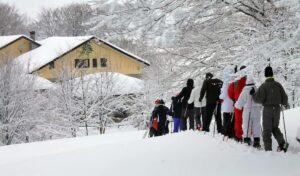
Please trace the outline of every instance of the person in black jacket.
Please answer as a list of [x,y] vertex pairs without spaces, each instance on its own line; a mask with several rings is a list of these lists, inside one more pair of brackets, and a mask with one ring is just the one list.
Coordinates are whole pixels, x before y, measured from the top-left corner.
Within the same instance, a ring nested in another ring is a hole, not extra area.
[[179,132],[180,128],[180,121],[182,120],[180,120],[182,112],[182,104],[180,100],[179,99],[175,99],[175,97],[172,97],[172,102],[170,110],[174,113],[173,117],[174,125],[173,133]]
[[221,88],[223,83],[221,80],[217,79],[213,79],[212,80],[213,76],[211,73],[207,73],[205,81],[204,81],[201,89],[199,101],[201,102],[204,97],[205,94],[206,96],[206,117],[203,121],[203,130],[207,132],[209,132],[209,128],[212,118],[213,114],[215,115],[215,119],[217,124],[217,129],[218,133],[222,133],[222,129],[223,129],[222,125],[221,112],[221,105],[220,101],[219,96],[221,92]]
[[188,104],[188,101],[190,97],[192,89],[194,88],[194,83],[193,79],[188,79],[187,82],[187,86],[183,88],[179,94],[174,98],[176,100],[174,101],[180,100],[182,104],[181,122],[181,130],[183,131],[187,130],[187,119],[189,119],[189,129],[194,129],[194,112],[193,114],[194,107],[194,103],[190,104]]
[[164,101],[161,99],[156,99],[155,102],[155,107],[153,111],[150,119],[150,124],[153,125],[153,122],[157,122],[157,127],[152,126],[150,129],[150,136],[151,138],[152,134],[155,136],[159,136],[163,135],[167,133],[166,129],[167,127],[167,115],[173,116],[172,115],[174,114],[165,106],[163,105],[165,104]]

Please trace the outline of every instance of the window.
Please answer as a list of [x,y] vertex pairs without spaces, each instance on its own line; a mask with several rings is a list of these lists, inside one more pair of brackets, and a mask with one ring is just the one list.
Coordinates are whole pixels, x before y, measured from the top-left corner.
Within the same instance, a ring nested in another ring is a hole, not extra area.
[[90,66],[89,59],[75,59],[75,68],[88,68]]
[[100,59],[101,67],[107,67],[107,59],[106,58],[102,58]]
[[94,58],[92,61],[93,67],[96,68],[97,66],[97,59]]
[[49,69],[54,69],[55,67],[54,61],[53,61],[49,63]]

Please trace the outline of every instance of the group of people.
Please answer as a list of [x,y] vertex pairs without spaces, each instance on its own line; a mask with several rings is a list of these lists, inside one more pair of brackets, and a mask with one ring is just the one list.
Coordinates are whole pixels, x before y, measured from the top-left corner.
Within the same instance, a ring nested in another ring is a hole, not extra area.
[[[242,142],[257,148],[261,147],[260,142],[261,132],[263,137],[264,148],[267,152],[272,150],[272,133],[279,145],[277,150],[286,152],[288,145],[283,136],[279,128],[280,113],[283,108],[287,108],[288,104],[288,97],[282,85],[273,78],[273,70],[271,66],[266,67],[264,71],[266,79],[264,83],[258,88],[255,86],[255,82],[252,76],[246,72],[247,68],[244,65],[239,68],[232,66],[227,66],[223,72],[223,81],[214,77],[213,73],[206,73],[204,80],[196,79],[195,84],[193,79],[188,79],[186,85],[181,91],[171,98],[172,102],[170,108],[166,107],[164,101],[159,98],[155,100],[155,107],[151,116],[150,136],[157,136],[163,135],[169,132],[168,125],[167,115],[172,116],[174,123],[173,133],[184,131],[188,129],[209,132],[213,115],[215,120],[216,132],[240,142]],[[261,124],[261,115],[262,117],[262,127]]]

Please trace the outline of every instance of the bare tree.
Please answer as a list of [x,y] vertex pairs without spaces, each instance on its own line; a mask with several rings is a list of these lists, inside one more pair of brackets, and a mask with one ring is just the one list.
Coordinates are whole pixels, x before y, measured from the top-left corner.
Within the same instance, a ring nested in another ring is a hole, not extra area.
[[18,10],[13,6],[3,3],[0,2],[0,35],[11,35],[16,34],[25,33],[27,29],[27,25],[28,21],[27,17],[24,17],[25,15],[20,14]]
[[86,35],[89,29],[93,24],[90,20],[93,14],[93,10],[88,4],[82,3],[75,3],[58,8],[44,8],[39,15],[36,24],[37,28],[39,37],[42,38],[53,36],[73,36]]

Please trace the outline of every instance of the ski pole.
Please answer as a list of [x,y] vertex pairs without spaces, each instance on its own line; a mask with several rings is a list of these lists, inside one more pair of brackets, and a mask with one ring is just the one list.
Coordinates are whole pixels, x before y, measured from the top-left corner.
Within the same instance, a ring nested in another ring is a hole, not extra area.
[[213,113],[215,118],[214,119],[214,126],[213,137],[215,137],[215,132],[216,128],[215,130],[216,126],[216,119],[217,113],[218,103],[216,103],[216,106]]
[[214,122],[214,126],[213,137],[215,137],[215,132],[216,120]]
[[286,131],[285,120],[283,107],[281,108],[282,112],[283,120],[284,127],[285,137],[286,141],[285,141],[287,144],[287,136]]
[[248,121],[247,132],[247,138],[249,138],[249,128],[251,116],[252,104],[252,98],[251,96],[250,103],[250,108]]

